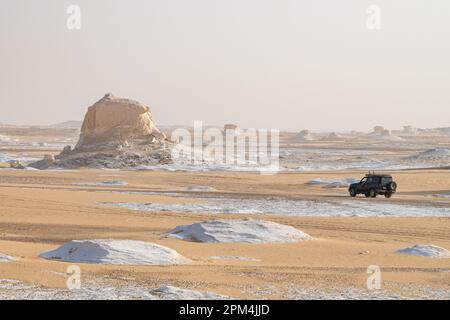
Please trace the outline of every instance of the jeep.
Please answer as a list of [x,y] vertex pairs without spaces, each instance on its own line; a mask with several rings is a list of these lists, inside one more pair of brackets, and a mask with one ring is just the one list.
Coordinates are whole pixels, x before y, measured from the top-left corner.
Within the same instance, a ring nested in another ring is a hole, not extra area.
[[394,182],[391,175],[370,173],[363,177],[360,182],[354,183],[350,185],[348,190],[351,197],[355,197],[359,194],[363,194],[367,197],[371,197],[374,198],[378,195],[383,195],[387,198],[389,198],[396,192],[397,186],[396,182]]

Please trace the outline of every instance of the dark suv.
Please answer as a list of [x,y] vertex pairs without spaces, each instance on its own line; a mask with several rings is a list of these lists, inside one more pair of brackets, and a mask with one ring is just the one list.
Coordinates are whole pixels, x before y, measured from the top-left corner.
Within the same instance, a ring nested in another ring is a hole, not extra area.
[[374,198],[378,195],[383,195],[387,198],[389,198],[396,192],[397,186],[396,182],[394,182],[391,175],[387,175],[371,173],[365,176],[360,182],[351,184],[349,187],[350,196],[354,197],[358,194],[363,194],[367,197],[371,197]]

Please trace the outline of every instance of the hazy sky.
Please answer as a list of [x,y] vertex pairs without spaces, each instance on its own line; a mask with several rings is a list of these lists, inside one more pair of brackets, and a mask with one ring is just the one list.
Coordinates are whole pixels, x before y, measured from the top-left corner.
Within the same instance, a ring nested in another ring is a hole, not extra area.
[[[393,129],[405,124],[423,127],[450,126],[450,1],[445,0],[141,0],[0,0],[0,122],[19,124],[45,124],[82,119],[87,108],[107,92],[138,100],[151,106],[158,124],[193,124],[193,120],[201,120],[208,124],[236,123],[246,127],[326,130],[365,129],[380,124]],[[67,30],[67,7],[73,3],[81,8],[81,30]],[[381,30],[369,30],[366,26],[368,6],[373,4],[381,7]]]

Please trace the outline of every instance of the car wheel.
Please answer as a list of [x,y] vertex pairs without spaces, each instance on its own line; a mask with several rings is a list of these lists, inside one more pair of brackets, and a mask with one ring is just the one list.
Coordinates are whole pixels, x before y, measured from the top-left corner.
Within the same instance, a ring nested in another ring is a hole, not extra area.
[[392,191],[396,191],[397,185],[395,182],[391,182],[388,186],[388,189]]
[[356,197],[357,194],[355,189],[353,188],[352,187],[349,191],[351,197]]
[[376,191],[374,190],[376,189],[370,189],[369,191],[369,195],[371,198],[375,198],[377,195]]
[[392,197],[392,193],[388,192],[386,193],[385,194],[385,198],[391,198]]

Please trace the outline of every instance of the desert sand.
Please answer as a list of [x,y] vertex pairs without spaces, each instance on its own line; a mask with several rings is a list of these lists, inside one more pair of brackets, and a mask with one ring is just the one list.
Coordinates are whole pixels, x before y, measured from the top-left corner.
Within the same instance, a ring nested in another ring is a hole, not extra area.
[[[52,250],[74,239],[125,239],[152,242],[175,250],[193,262],[185,265],[150,266],[101,265],[77,263],[81,269],[83,282],[100,286],[134,284],[141,287],[155,288],[168,285],[186,289],[200,290],[237,298],[289,299],[330,297],[357,298],[371,297],[434,298],[448,299],[450,280],[450,260],[396,254],[397,250],[417,244],[431,244],[450,249],[450,217],[315,217],[313,212],[305,212],[310,216],[291,216],[272,214],[201,214],[181,212],[144,212],[100,205],[104,202],[143,203],[199,203],[198,192],[187,191],[193,184],[213,187],[215,196],[263,199],[277,195],[287,199],[310,199],[321,201],[349,199],[346,190],[341,188],[332,189],[307,184],[318,173],[289,173],[267,176],[256,173],[210,172],[206,173],[147,171],[76,170],[70,171],[19,171],[7,170],[0,173],[0,252],[17,259],[6,263],[0,263],[0,279],[12,279],[42,287],[65,290],[66,282],[66,268],[73,263],[49,260],[38,257],[43,252]],[[166,238],[165,234],[176,227],[208,220],[227,219],[240,219],[247,217],[267,220],[295,227],[311,236],[314,240],[280,244],[202,243]],[[399,185],[406,186],[389,202],[411,205],[432,205],[450,208],[450,199],[429,196],[449,190],[450,172],[446,170],[393,171]],[[381,267],[383,285],[381,291],[371,292],[366,291],[367,268],[370,264]],[[79,186],[80,183],[101,182],[106,180],[127,181],[127,186]],[[323,172],[319,175],[327,179],[361,175],[365,172],[350,172],[328,173]],[[373,203],[387,202],[386,198],[364,199]],[[173,191],[183,195],[174,197]]]
[[[259,172],[256,163],[233,165],[204,161],[192,164],[171,156],[175,141],[169,140],[171,128],[158,128],[147,105],[108,94],[89,108],[80,130],[61,125],[46,127],[0,126],[0,299],[213,299],[236,298],[275,299],[450,299],[450,137],[445,129],[391,131],[378,125],[372,133],[280,132],[279,171]],[[348,185],[362,178],[368,170],[392,174],[398,185],[398,192],[391,198],[349,198]],[[81,271],[79,287],[68,286],[73,270]],[[367,286],[376,274],[380,285]]]

